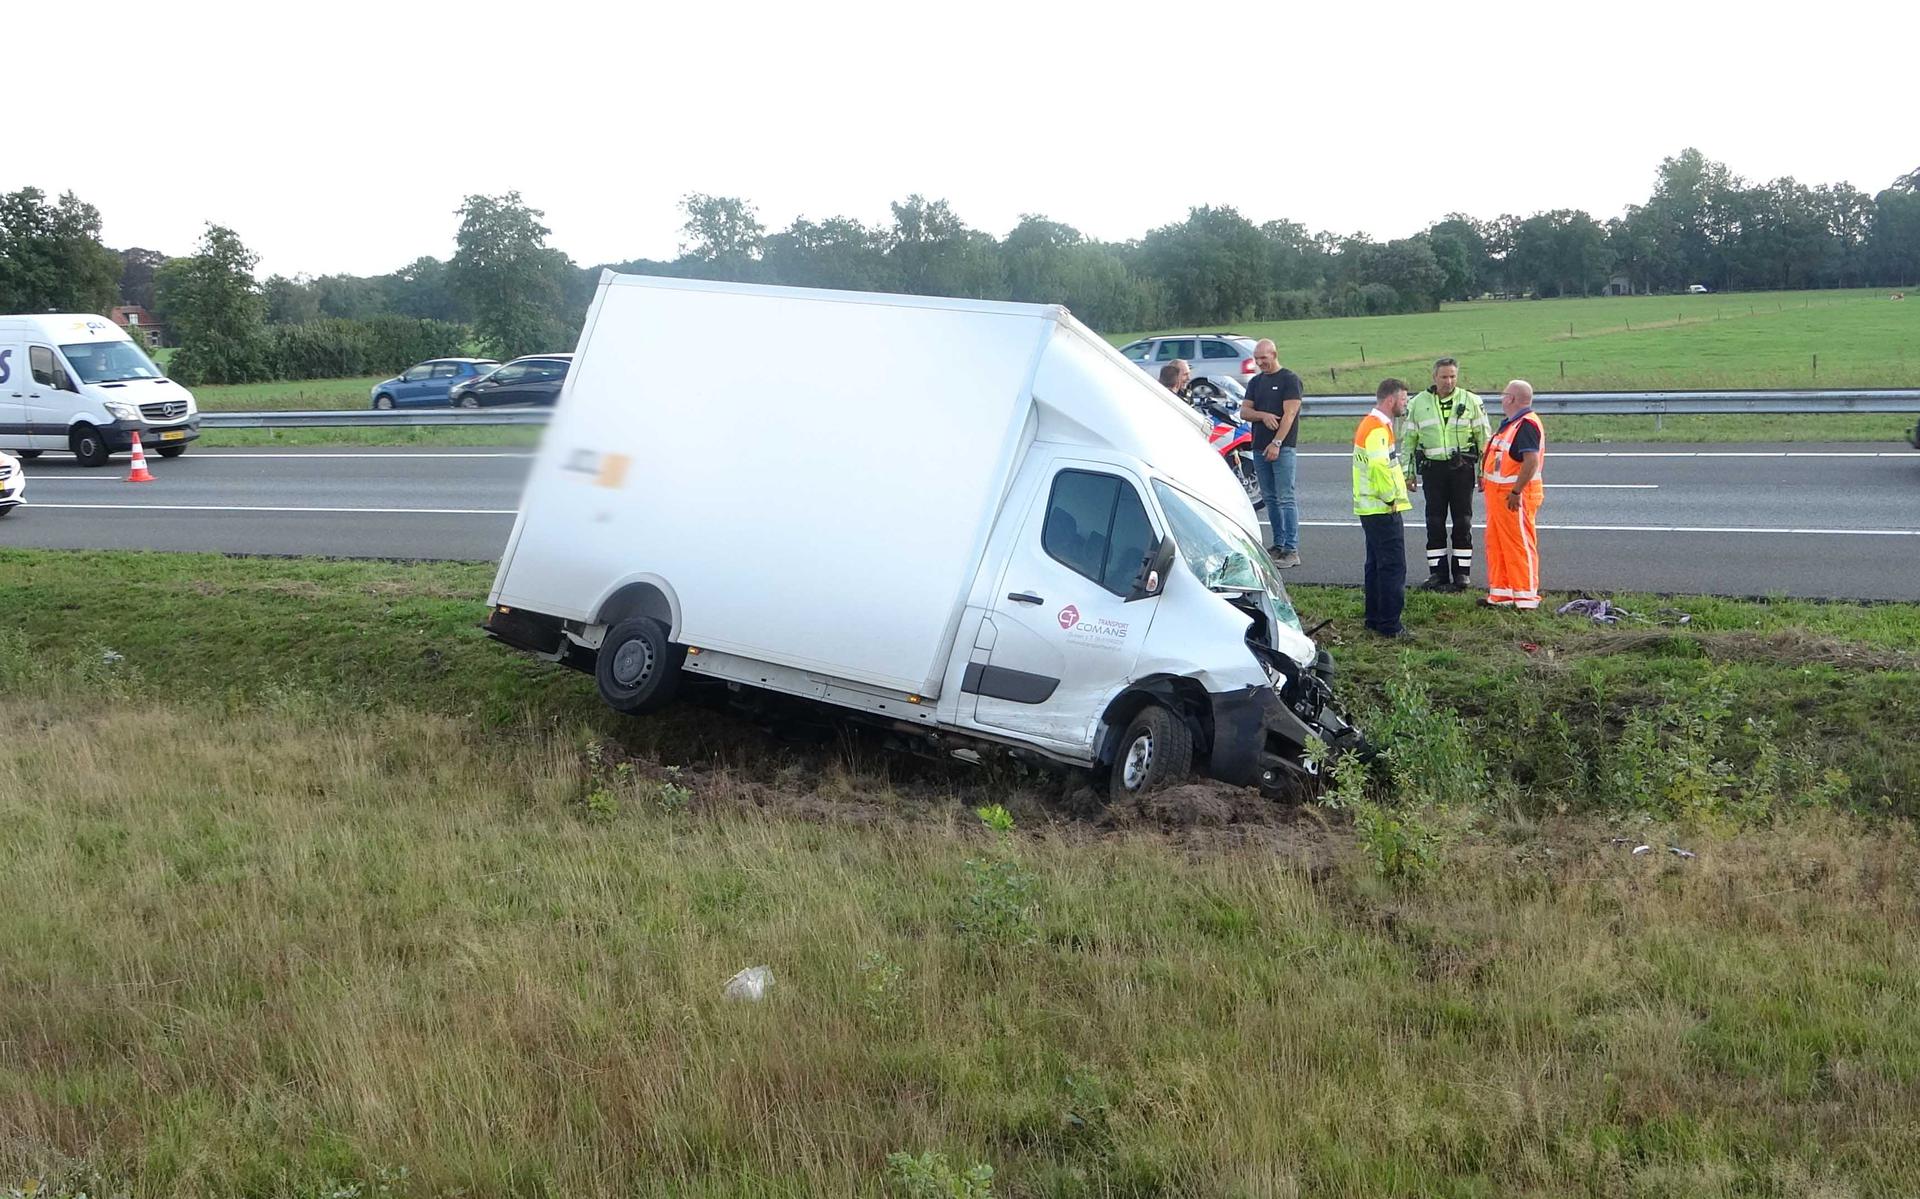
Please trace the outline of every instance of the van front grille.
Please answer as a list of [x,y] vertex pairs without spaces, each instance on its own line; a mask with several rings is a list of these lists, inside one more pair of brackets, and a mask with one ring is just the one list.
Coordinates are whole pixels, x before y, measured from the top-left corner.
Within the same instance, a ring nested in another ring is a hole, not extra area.
[[141,412],[147,420],[154,421],[178,419],[186,414],[187,404],[185,400],[171,400],[162,402],[150,403],[141,405]]

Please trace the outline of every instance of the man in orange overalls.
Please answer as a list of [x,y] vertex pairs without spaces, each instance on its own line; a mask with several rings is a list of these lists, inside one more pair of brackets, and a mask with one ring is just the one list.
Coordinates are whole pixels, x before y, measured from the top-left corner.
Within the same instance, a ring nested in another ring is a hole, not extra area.
[[1488,595],[1481,604],[1534,610],[1541,604],[1536,516],[1543,497],[1542,469],[1546,442],[1540,418],[1532,411],[1533,387],[1525,380],[1514,380],[1505,387],[1500,400],[1506,418],[1490,438],[1481,462],[1482,488],[1486,498]]

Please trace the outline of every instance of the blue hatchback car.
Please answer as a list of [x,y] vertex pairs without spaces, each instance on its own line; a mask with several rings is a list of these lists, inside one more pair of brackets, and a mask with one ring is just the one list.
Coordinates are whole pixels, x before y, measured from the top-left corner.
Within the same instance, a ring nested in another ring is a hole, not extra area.
[[499,365],[498,361],[467,358],[444,358],[420,362],[398,376],[383,381],[371,388],[372,408],[383,410],[414,406],[445,406],[452,387],[459,383],[487,374]]

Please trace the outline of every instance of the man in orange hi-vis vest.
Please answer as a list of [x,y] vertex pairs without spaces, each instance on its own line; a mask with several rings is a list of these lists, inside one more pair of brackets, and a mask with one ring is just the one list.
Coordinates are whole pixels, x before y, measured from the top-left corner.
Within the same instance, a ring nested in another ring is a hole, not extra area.
[[1543,497],[1542,471],[1546,440],[1540,418],[1532,411],[1533,387],[1525,380],[1514,380],[1502,391],[1501,402],[1505,419],[1490,439],[1482,458],[1482,487],[1486,498],[1488,595],[1481,604],[1534,610],[1540,605],[1540,571],[1535,518]]

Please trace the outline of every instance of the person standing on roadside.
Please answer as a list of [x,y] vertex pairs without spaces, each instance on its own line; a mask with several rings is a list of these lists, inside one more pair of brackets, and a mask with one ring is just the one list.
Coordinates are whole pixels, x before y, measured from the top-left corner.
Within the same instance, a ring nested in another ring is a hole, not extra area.
[[1481,603],[1488,606],[1536,609],[1540,606],[1540,574],[1536,527],[1537,512],[1543,497],[1544,427],[1532,409],[1533,389],[1526,380],[1514,380],[1505,387],[1501,399],[1505,419],[1490,439],[1482,460],[1482,477],[1487,509],[1487,562],[1489,594]]
[[1165,364],[1160,370],[1159,381],[1178,397],[1184,400],[1188,398],[1186,392],[1191,376],[1189,364],[1184,359],[1174,359]]
[[[1479,396],[1457,385],[1459,370],[1456,359],[1444,356],[1433,365],[1432,386],[1411,398],[1401,432],[1401,447],[1408,468],[1410,491],[1425,489],[1426,557],[1429,575],[1422,589],[1460,591],[1469,585],[1473,559],[1472,523],[1473,504],[1482,447],[1491,439],[1491,428]],[[1448,515],[1452,521],[1450,550],[1448,533]]]
[[1407,480],[1394,435],[1395,422],[1406,414],[1408,399],[1406,385],[1397,378],[1384,379],[1377,387],[1375,407],[1361,420],[1354,437],[1352,469],[1353,507],[1365,534],[1364,601],[1366,628],[1381,636],[1395,639],[1411,637],[1400,622],[1405,600],[1404,513],[1410,509]]
[[1264,338],[1256,344],[1254,359],[1259,372],[1248,382],[1240,410],[1241,418],[1251,422],[1254,468],[1274,538],[1269,550],[1278,568],[1299,566],[1298,541],[1299,520],[1295,492],[1298,421],[1303,395],[1301,377],[1280,365],[1275,342]]

